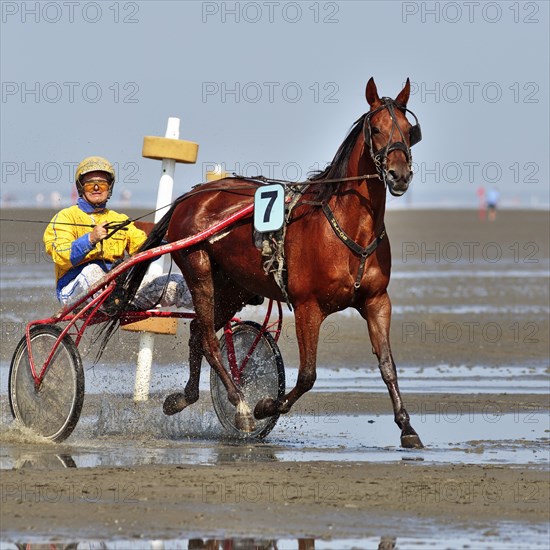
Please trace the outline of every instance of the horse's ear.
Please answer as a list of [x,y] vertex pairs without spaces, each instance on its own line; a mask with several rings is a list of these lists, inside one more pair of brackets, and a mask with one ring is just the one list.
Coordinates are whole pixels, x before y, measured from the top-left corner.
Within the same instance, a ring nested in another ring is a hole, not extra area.
[[396,102],[401,104],[405,106],[407,105],[410,95],[410,81],[408,77],[407,79],[404,87],[398,95],[395,100]]
[[371,77],[368,82],[366,88],[366,93],[365,93],[367,101],[371,107],[375,104],[379,103],[380,99],[378,95],[377,88],[373,77]]

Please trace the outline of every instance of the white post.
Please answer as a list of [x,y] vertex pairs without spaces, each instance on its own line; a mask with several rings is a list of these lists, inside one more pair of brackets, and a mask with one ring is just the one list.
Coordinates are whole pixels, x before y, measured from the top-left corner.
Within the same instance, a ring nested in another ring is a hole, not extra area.
[[[142,332],[140,336],[139,349],[137,361],[134,394],[134,401],[147,401],[149,396],[152,360],[154,348],[154,334],[149,332]],[[167,211],[172,201],[175,167],[176,161],[171,159],[162,159],[162,171],[159,184],[154,222],[157,223]],[[169,117],[165,137],[178,140],[179,138],[180,118]],[[149,266],[148,274],[156,276],[162,275],[164,271],[164,261],[165,257],[163,254]]]

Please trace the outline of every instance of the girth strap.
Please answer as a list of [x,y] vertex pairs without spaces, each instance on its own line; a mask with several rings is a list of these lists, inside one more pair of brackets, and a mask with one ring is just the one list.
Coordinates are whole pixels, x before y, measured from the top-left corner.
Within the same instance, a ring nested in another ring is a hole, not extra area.
[[361,257],[361,259],[356,280],[353,287],[358,290],[362,278],[367,258],[374,252],[387,233],[384,227],[382,231],[367,247],[362,247],[347,235],[337,221],[332,210],[328,204],[323,201],[321,205],[323,212],[336,234],[344,244],[350,248],[353,252]]

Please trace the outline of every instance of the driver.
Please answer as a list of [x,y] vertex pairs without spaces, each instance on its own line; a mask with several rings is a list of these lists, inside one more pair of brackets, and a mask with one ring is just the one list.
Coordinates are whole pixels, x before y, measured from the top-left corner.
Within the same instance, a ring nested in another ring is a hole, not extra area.
[[[126,221],[128,217],[107,208],[107,203],[112,194],[115,181],[115,171],[110,162],[103,157],[93,156],[84,159],[77,167],[75,181],[79,197],[76,204],[57,213],[48,225],[43,238],[47,253],[51,256],[55,265],[56,288],[58,301],[65,305],[73,303],[80,298],[113,267],[114,263],[125,258],[126,254],[133,255],[146,240],[146,234],[132,223],[111,235],[108,224],[114,225]],[[191,296],[183,278],[179,273],[154,277],[146,275],[138,292],[132,303],[133,307],[142,310],[150,309],[156,306],[192,308]]]

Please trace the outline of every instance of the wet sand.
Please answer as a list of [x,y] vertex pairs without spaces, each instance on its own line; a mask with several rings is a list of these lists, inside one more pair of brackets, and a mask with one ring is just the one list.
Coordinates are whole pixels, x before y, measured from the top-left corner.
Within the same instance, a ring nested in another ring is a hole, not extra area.
[[478,529],[498,535],[502,521],[544,525],[548,518],[550,493],[547,473],[527,468],[504,468],[469,465],[442,466],[403,462],[395,465],[359,463],[256,463],[250,464],[223,464],[216,466],[154,466],[123,468],[95,468],[36,471],[25,469],[2,472],[3,528],[8,531],[64,540],[105,538],[148,539],[173,539],[185,535],[291,537],[364,537],[385,534],[396,536],[422,534],[423,526],[432,523],[439,529]]
[[[458,532],[474,529],[484,537],[521,542],[521,529],[547,532],[550,486],[547,468],[538,465],[444,464],[416,462],[416,453],[399,463],[338,462],[248,462],[197,466],[152,464],[129,467],[55,468],[22,468],[1,471],[1,526],[8,540],[51,540],[176,539],[197,536],[241,536],[339,538],[382,536],[438,538],[439,531]],[[502,211],[494,223],[480,221],[474,211],[391,211],[386,219],[393,252],[393,278],[390,289],[393,304],[392,339],[396,364],[406,372],[424,367],[517,366],[505,381],[511,390],[480,393],[413,391],[403,395],[412,414],[422,407],[435,411],[446,403],[459,403],[477,413],[490,403],[503,412],[549,412],[548,392],[514,393],[515,376],[528,376],[530,367],[549,368],[548,280],[539,274],[548,270],[550,227],[547,212]],[[337,371],[343,367],[377,369],[363,322],[357,315],[339,314],[328,319],[321,335],[319,365]],[[51,314],[57,307],[50,287],[35,288],[23,301],[17,288],[4,288],[1,301],[2,330],[1,362],[8,362],[26,321]],[[1,223],[2,268],[52,273],[52,267],[40,253],[39,226]],[[391,416],[391,404],[380,379],[380,393],[354,391],[353,387],[337,392],[313,391],[297,404],[296,414],[316,411],[330,400],[341,414],[371,413]],[[180,327],[176,341],[161,340],[154,365],[186,363],[186,326]],[[137,348],[134,335],[124,335],[105,354],[106,363],[133,362]],[[280,345],[288,372],[293,372],[298,361],[291,316],[287,314]],[[50,212],[3,210],[2,217],[49,219]],[[503,526],[508,522],[516,526],[510,535]],[[430,433],[419,434],[429,447]],[[248,309],[241,317],[258,315]],[[395,446],[400,435],[395,426]]]

